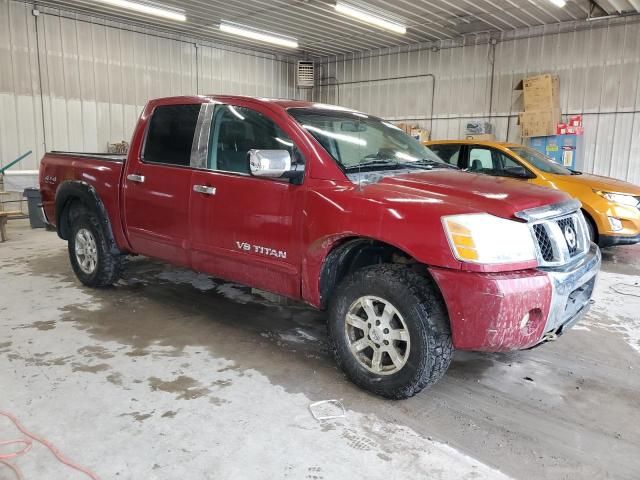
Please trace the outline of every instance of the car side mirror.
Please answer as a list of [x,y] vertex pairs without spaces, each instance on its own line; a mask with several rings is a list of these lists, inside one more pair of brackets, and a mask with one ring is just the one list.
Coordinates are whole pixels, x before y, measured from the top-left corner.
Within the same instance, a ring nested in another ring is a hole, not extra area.
[[304,165],[292,165],[292,160],[289,151],[285,150],[274,150],[252,149],[248,151],[249,167],[250,174],[257,177],[272,178],[286,178],[290,179],[292,183],[300,183],[304,174]]
[[517,167],[512,167],[508,169],[509,175],[515,178],[520,179],[529,179],[534,178],[536,177],[525,168],[521,166],[515,166]]
[[291,170],[291,156],[287,150],[265,150],[253,149],[248,151],[249,163],[250,171],[251,175],[259,177],[278,178],[282,177],[287,171]]

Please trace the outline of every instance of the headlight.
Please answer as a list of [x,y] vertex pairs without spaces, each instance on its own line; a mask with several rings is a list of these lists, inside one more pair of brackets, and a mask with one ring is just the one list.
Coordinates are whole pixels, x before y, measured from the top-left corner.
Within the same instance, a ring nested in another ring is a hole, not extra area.
[[595,193],[599,195],[612,202],[624,205],[635,207],[640,207],[640,201],[638,198],[631,195],[594,190]]
[[459,260],[472,263],[491,264],[512,263],[536,260],[535,246],[531,232],[526,224],[501,218],[488,214],[466,214],[441,217],[454,256]]

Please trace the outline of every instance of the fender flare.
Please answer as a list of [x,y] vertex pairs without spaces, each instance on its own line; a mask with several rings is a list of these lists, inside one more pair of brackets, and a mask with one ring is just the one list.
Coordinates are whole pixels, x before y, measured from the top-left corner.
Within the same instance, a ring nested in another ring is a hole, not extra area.
[[377,251],[383,256],[386,252],[396,252],[411,258],[411,256],[402,250],[388,243],[368,237],[359,236],[344,239],[336,244],[332,248],[323,259],[319,274],[319,307],[321,310],[326,309],[333,289],[351,268],[360,261],[359,254],[365,251],[369,253]]
[[64,240],[68,240],[69,233],[68,216],[68,208],[73,201],[78,201],[96,214],[110,244],[110,249],[113,254],[121,254],[123,253],[117,246],[108,213],[103,203],[94,187],[88,183],[80,180],[69,180],[61,183],[57,190],[55,198],[55,217],[57,221],[57,233],[60,238]]

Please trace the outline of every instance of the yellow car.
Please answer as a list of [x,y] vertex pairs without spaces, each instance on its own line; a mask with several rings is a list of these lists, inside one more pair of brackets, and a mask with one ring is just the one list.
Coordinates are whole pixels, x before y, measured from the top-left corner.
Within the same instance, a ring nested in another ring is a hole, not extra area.
[[581,201],[583,211],[588,223],[592,240],[602,247],[640,243],[640,187],[616,179],[573,171],[556,163],[535,149],[520,144],[471,140],[448,140],[423,142],[446,162],[454,165],[466,171],[497,176],[518,178],[533,184],[562,190]]

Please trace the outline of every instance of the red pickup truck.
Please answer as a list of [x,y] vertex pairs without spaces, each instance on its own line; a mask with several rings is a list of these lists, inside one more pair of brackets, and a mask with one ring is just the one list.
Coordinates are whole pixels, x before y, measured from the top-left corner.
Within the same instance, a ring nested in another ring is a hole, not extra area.
[[127,156],[52,152],[44,156],[39,174],[45,216],[68,243],[70,261],[80,281],[95,288],[111,285],[120,277],[125,255],[140,254],[303,301],[328,313],[329,340],[338,363],[354,383],[387,398],[405,398],[436,382],[448,369],[453,349],[496,352],[530,348],[561,335],[587,311],[600,263],[600,251],[589,239],[579,203],[560,192],[522,184],[515,180],[466,173],[441,161],[431,151],[393,125],[375,117],[344,108],[308,102],[232,96],[169,97],[150,101],[140,117]]

